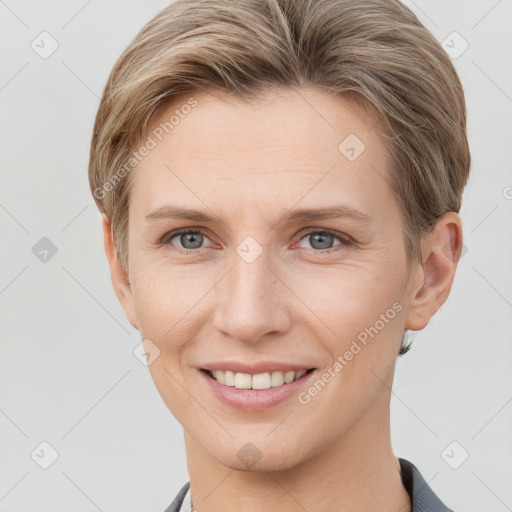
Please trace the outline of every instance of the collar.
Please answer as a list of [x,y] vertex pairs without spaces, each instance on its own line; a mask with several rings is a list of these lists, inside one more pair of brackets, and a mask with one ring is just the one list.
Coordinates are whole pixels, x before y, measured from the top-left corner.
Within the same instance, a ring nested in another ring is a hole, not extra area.
[[411,499],[411,512],[452,512],[437,496],[424,479],[415,465],[403,458],[399,458],[402,481]]

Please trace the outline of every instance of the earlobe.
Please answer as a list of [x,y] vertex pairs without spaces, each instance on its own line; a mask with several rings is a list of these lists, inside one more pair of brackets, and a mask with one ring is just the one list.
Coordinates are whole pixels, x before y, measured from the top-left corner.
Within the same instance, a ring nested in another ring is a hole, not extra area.
[[422,242],[422,263],[418,265],[417,271],[412,273],[410,284],[407,316],[405,328],[416,331],[425,328],[432,317],[439,309],[449,296],[458,262],[460,258],[462,247],[462,225],[459,215],[454,212],[447,212],[437,222],[434,230],[425,236]]
[[104,212],[102,215],[102,226],[104,242],[104,249],[108,262],[110,271],[111,279],[116,295],[122,306],[130,323],[134,328],[138,329],[138,324],[136,320],[133,297],[131,287],[129,280],[128,274],[123,268],[119,260],[114,238],[112,227],[109,218]]

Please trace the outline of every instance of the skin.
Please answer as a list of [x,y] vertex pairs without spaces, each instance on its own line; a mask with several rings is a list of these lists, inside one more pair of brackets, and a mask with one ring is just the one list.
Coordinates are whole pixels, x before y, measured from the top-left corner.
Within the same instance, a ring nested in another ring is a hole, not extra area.
[[[408,512],[412,509],[391,447],[389,405],[396,359],[404,329],[421,330],[449,295],[461,249],[462,228],[459,216],[451,211],[440,218],[434,231],[421,240],[422,262],[407,263],[400,206],[386,181],[389,157],[377,123],[364,109],[342,97],[314,89],[272,89],[250,104],[220,94],[194,93],[198,105],[136,166],[129,208],[129,265],[125,274],[117,258],[109,219],[103,215],[104,242],[114,288],[131,324],[161,350],[149,370],[166,405],[183,426],[193,505],[199,512],[279,510],[285,512],[336,510],[342,512]],[[376,322],[396,302],[403,307],[308,404],[302,405],[295,396],[270,409],[254,412],[241,411],[220,402],[198,378],[198,369],[209,360],[286,361],[317,368],[321,376],[348,349],[359,333]],[[364,221],[346,217],[277,224],[281,215],[298,208],[322,208],[343,203],[371,218]],[[216,225],[184,219],[146,218],[149,213],[169,203],[204,211],[223,221]],[[352,163],[337,148],[348,134],[356,134],[367,148]],[[251,264],[238,255],[236,247],[250,235],[264,251]],[[206,236],[194,244],[179,236],[158,244],[165,234],[180,228],[202,229]],[[236,453],[250,441],[262,457],[250,468]],[[355,241],[349,246],[329,236],[322,246],[316,232],[325,228]],[[191,96],[183,95],[149,126],[151,130]],[[188,257],[176,249],[189,250]]]

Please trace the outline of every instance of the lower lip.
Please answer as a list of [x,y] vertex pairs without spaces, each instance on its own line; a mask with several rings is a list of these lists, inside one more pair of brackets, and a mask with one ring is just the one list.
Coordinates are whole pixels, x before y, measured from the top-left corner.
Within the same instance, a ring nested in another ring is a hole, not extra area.
[[315,375],[317,370],[314,370],[306,374],[290,383],[280,386],[263,390],[241,389],[234,387],[221,384],[204,370],[199,370],[200,377],[204,380],[217,398],[228,405],[247,411],[258,411],[270,408],[282,402],[295,394]]

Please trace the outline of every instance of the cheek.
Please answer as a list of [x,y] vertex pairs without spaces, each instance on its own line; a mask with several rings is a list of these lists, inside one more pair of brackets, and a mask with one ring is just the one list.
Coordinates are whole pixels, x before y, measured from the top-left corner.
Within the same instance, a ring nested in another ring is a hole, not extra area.
[[155,265],[150,262],[142,262],[135,269],[131,285],[137,316],[142,330],[154,331],[158,332],[164,329],[170,329],[180,318],[186,324],[188,317],[188,313],[201,298],[205,296],[209,288],[207,276],[199,271],[198,267],[186,266],[171,266]]
[[181,388],[176,382],[186,382],[190,377],[185,368],[189,353],[194,350],[195,341],[202,338],[201,331],[208,328],[209,316],[208,311],[211,289],[217,280],[210,281],[209,277],[190,266],[186,268],[153,266],[146,264],[140,267],[140,272],[136,273],[137,278],[132,281],[132,288],[135,311],[142,339],[150,339],[159,350],[159,356],[149,367],[157,387],[161,390],[166,388],[164,400],[181,400]]
[[205,292],[205,281],[200,279],[191,280],[189,275],[185,276],[185,272],[178,273],[169,269],[157,269],[146,264],[140,266],[140,271],[133,272],[136,276],[131,282],[135,310],[142,339],[149,339],[158,349],[158,355],[149,366],[150,373],[157,389],[169,409],[175,413],[180,421],[186,420],[181,416],[190,405],[190,396],[183,388],[189,376],[181,365],[183,356],[190,348],[204,320],[197,317],[199,310],[197,302]]
[[358,286],[351,286],[347,278],[344,288],[334,292],[329,303],[319,315],[337,335],[329,334],[321,341],[329,352],[329,357],[319,377],[330,379],[325,386],[316,386],[323,391],[317,393],[316,389],[307,390],[303,399],[311,404],[303,409],[313,411],[315,417],[330,418],[333,424],[333,431],[340,432],[350,427],[351,423],[363,415],[374,402],[387,394],[387,387],[391,386],[393,371],[403,331],[404,316],[399,287],[376,279],[366,282],[361,280]]
[[[341,387],[351,390],[350,396],[360,396],[364,392],[361,386],[372,395],[380,385],[375,374],[384,379],[394,366],[402,337],[404,325],[404,276],[399,275],[391,269],[387,272],[376,266],[362,269],[354,269],[338,274],[338,279],[331,282],[327,289],[316,284],[308,298],[308,304],[330,329],[323,341],[330,355],[330,360],[339,362],[336,380]],[[309,298],[314,299],[310,304]]]
[[[402,281],[396,273],[386,271],[370,266],[356,268],[340,268],[327,270],[324,275],[318,272],[316,276],[295,278],[297,285],[298,293],[307,305],[320,317],[328,321],[336,335],[345,338],[349,335],[353,336],[365,328],[372,325],[397,302],[401,302],[404,287]],[[397,309],[401,308],[395,307],[388,316],[396,317]]]

